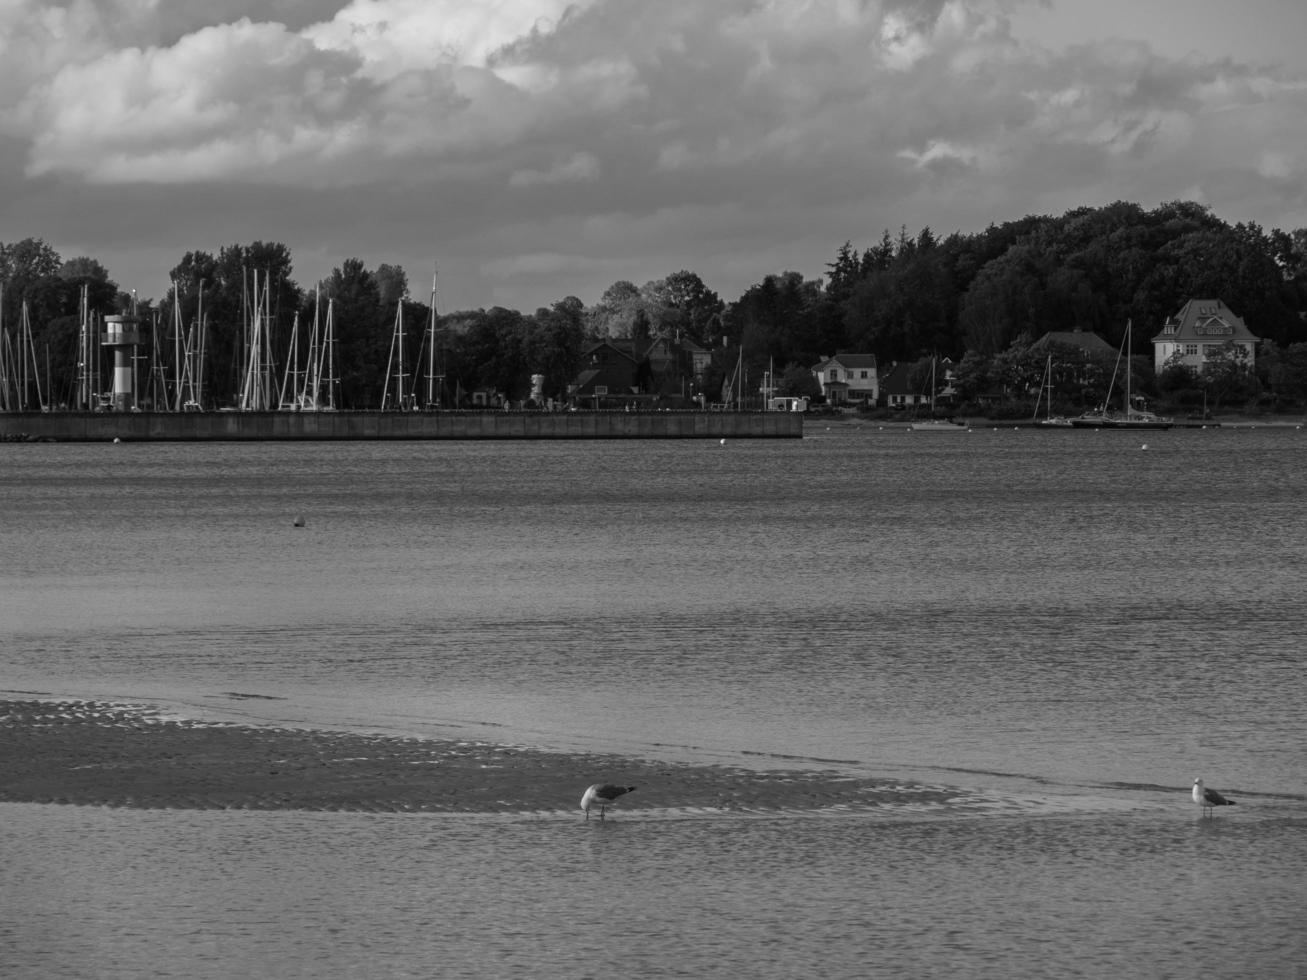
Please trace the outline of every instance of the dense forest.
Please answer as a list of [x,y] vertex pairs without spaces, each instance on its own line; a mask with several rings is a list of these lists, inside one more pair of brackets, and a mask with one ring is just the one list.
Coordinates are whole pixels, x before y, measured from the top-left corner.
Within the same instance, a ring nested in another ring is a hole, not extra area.
[[[643,284],[615,282],[592,307],[569,295],[532,312],[495,308],[442,312],[437,293],[410,284],[403,268],[348,258],[325,281],[305,287],[295,281],[291,252],[283,244],[259,242],[185,254],[169,275],[174,287],[160,300],[143,300],[124,294],[98,259],[63,259],[40,239],[0,245],[0,348],[11,384],[23,365],[44,384],[43,404],[71,404],[76,382],[83,301],[93,314],[134,312],[143,323],[140,376],[172,377],[184,343],[204,346],[204,407],[232,406],[241,387],[254,322],[258,320],[274,374],[309,360],[312,330],[330,307],[339,407],[379,408],[396,369],[396,322],[406,323],[402,352],[411,389],[422,390],[427,372],[442,379],[433,405],[463,407],[478,389],[518,402],[530,397],[532,375],[544,376],[543,397],[563,400],[591,345],[604,338],[625,339],[636,354],[659,337],[694,343],[713,355],[700,389],[712,393],[741,361],[753,380],[773,365],[781,393],[812,393],[811,366],[837,352],[874,353],[882,365],[948,356],[964,399],[997,389],[1026,398],[1040,367],[1024,354],[1031,343],[1049,331],[1085,329],[1119,346],[1129,319],[1144,390],[1194,400],[1201,382],[1179,371],[1152,378],[1150,337],[1191,298],[1221,298],[1263,341],[1255,371],[1225,379],[1223,398],[1271,407],[1307,404],[1307,229],[1266,231],[1254,224],[1228,224],[1197,203],[1175,201],[1150,210],[1122,201],[1104,207],[1075,209],[1059,217],[1029,216],[971,234],[885,233],[865,249],[846,241],[818,277],[791,272],[769,275],[726,303],[691,270]],[[685,393],[683,380],[645,376],[652,393]]]

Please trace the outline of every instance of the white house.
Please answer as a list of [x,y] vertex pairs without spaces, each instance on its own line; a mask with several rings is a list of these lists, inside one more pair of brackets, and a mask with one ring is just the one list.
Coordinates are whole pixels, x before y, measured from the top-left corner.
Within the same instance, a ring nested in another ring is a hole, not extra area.
[[1220,299],[1190,299],[1175,317],[1168,318],[1159,334],[1153,338],[1155,371],[1160,374],[1169,363],[1182,363],[1202,374],[1208,357],[1231,341],[1246,352],[1246,365],[1251,369],[1255,360],[1255,349],[1259,338],[1251,333],[1241,318],[1235,315]]
[[845,354],[836,355],[821,362],[811,369],[829,405],[850,404],[861,404],[876,405],[879,389],[876,357],[872,354]]

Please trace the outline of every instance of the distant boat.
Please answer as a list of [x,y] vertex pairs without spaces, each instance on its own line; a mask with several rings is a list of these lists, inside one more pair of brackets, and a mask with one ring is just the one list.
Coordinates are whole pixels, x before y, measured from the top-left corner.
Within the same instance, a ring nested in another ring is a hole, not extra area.
[[[910,431],[937,432],[963,432],[968,430],[965,424],[951,419],[941,419],[933,418],[925,420],[914,420],[909,426]],[[936,399],[936,359],[932,358],[931,369],[931,395],[930,402],[932,417],[934,414]]]
[[[1130,343],[1132,332],[1132,321],[1128,321],[1126,331],[1109,386],[1107,399],[1102,410],[1084,413],[1069,420],[1070,425],[1078,428],[1149,430],[1173,428],[1174,421],[1133,407],[1131,392],[1131,373],[1129,359]],[[1124,412],[1117,412],[1107,407],[1123,357],[1125,361],[1125,387]]]
[[[1051,354],[1047,357],[1045,370],[1041,383],[1032,419],[1033,423],[1037,425],[1051,427],[1071,427],[1071,421],[1062,416],[1055,416],[1051,414],[1052,389],[1051,376]],[[1038,412],[1042,401],[1045,406],[1045,417],[1041,419]],[[1047,398],[1043,397],[1047,391]]]

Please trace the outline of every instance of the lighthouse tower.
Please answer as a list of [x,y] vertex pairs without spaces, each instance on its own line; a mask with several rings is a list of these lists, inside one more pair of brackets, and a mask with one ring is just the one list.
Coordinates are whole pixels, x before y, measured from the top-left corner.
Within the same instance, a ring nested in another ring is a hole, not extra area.
[[101,337],[101,347],[113,350],[114,361],[111,403],[114,410],[129,411],[136,409],[133,362],[136,350],[141,341],[138,317],[127,315],[111,315],[104,318],[105,329]]

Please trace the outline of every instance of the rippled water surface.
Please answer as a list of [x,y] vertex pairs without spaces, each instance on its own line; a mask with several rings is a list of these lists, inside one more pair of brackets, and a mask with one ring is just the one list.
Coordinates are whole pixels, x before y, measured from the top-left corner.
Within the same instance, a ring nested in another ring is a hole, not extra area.
[[[992,812],[733,819],[629,810],[601,831],[568,818],[420,819],[407,815],[148,813],[9,806],[4,856],[21,887],[3,889],[0,940],[33,975],[88,975],[83,958],[113,939],[118,957],[97,975],[140,976],[142,963],[189,976],[528,975],[601,975],[623,950],[645,974],[862,975],[871,960],[894,976],[1182,975],[1193,940],[1238,976],[1293,976],[1307,891],[1307,791],[1303,485],[1307,433],[1285,428],[1134,433],[985,431],[945,436],[814,426],[803,441],[0,447],[0,689],[166,703],[201,716],[353,726],[755,765],[845,764],[856,770],[961,787],[993,801]],[[1238,811],[1198,822],[1185,790],[1196,774],[1240,799]],[[139,897],[116,905],[107,896],[123,887]]]
[[860,817],[657,820],[628,814],[599,826],[568,819],[463,818],[402,815],[119,811],[6,804],[6,893],[20,889],[26,901],[9,907],[0,926],[0,964],[8,977],[472,977],[725,976],[782,978],[813,975],[906,977],[1189,977],[1199,956],[1207,976],[1296,978],[1303,960],[1301,881],[1284,871],[1286,854],[1302,869],[1304,823],[1256,819],[1197,822],[1163,814],[903,821]]

